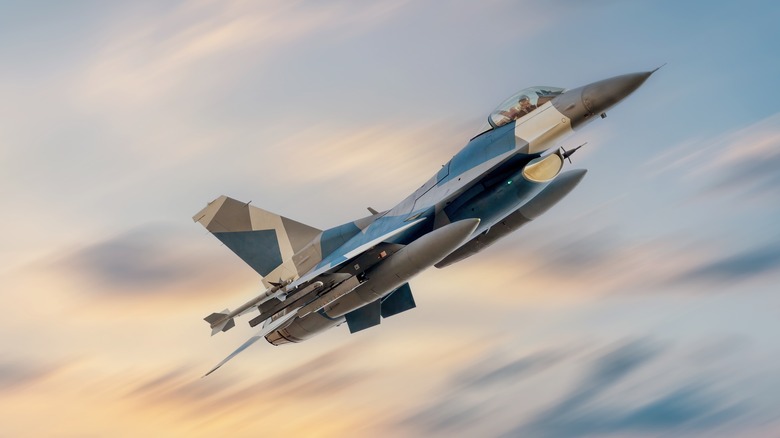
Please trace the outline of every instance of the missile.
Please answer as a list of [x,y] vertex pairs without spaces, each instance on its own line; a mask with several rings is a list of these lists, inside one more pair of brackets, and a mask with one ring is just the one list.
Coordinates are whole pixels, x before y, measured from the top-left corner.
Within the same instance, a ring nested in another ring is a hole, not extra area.
[[443,259],[447,255],[464,243],[478,227],[480,219],[471,218],[455,222],[436,229],[409,244],[366,273],[367,280],[355,289],[333,303],[326,305],[323,309],[329,318],[336,318],[372,302],[394,290],[419,273]]
[[278,300],[275,302],[266,301],[269,305],[262,304],[257,308],[262,313],[249,321],[249,326],[254,327],[264,322],[270,318],[275,314],[285,309],[294,305],[307,297],[307,295],[317,289],[321,288],[325,284],[321,281],[316,281],[303,288],[295,289],[287,294],[283,300]]
[[357,288],[361,283],[358,276],[352,276],[315,300],[303,306],[298,313],[299,317],[303,318],[312,313],[318,311],[327,305],[337,300]]
[[501,238],[514,231],[523,225],[542,215],[572,191],[584,177],[587,172],[584,168],[562,173],[534,197],[518,209],[450,254],[434,266],[438,268],[443,268],[477,253],[491,245]]
[[[289,279],[288,281],[272,282],[272,287],[232,311],[226,309],[221,312],[212,313],[203,319],[209,323],[212,330],[211,335],[229,330],[235,326],[234,317],[238,316],[256,306],[258,306],[278,295],[285,293],[283,288],[292,282]],[[312,289],[323,286],[323,283],[318,281],[307,287]]]

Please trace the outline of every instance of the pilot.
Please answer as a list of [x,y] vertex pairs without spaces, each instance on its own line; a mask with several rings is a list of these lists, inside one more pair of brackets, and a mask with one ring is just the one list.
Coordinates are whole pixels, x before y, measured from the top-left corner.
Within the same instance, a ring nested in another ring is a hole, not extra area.
[[530,99],[527,95],[521,95],[518,100],[517,104],[514,105],[505,111],[501,111],[500,114],[508,119],[505,123],[523,116],[531,112],[537,108],[536,106],[531,104]]
[[518,101],[519,109],[519,113],[520,111],[519,117],[520,117],[531,112],[537,108],[537,106],[531,104],[529,97],[525,95],[521,95]]

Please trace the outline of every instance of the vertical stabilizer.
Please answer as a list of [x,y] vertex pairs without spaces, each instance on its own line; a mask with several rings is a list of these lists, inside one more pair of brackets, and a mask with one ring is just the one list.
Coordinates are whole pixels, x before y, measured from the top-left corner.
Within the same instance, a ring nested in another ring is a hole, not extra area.
[[266,276],[285,261],[291,259],[294,254],[303,248],[320,234],[321,230],[225,196],[221,196],[210,203],[193,217],[193,220],[200,223],[252,268],[262,276]]

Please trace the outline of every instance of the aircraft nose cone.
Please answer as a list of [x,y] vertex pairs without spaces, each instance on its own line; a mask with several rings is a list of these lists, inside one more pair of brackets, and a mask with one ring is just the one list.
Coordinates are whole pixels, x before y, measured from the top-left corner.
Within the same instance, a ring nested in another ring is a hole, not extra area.
[[626,97],[642,85],[653,72],[650,71],[623,75],[607,79],[590,84],[584,87],[582,91],[582,102],[586,109],[592,114],[600,114]]
[[628,74],[599,81],[567,91],[552,100],[552,104],[569,119],[573,129],[582,126],[594,119],[594,115],[602,114],[614,105],[622,100],[642,85],[657,69],[651,71]]

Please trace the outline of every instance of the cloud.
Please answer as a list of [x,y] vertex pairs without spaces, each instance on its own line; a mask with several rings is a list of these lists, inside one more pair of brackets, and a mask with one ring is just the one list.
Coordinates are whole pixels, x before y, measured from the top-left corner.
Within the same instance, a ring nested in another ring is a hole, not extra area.
[[674,170],[681,171],[683,177],[699,184],[701,194],[712,196],[733,196],[737,198],[771,197],[775,201],[780,194],[780,113],[776,113],[750,125],[710,138],[688,140],[678,147],[663,153],[657,158],[649,162],[647,166],[657,169],[655,173],[663,173]]
[[688,425],[698,428],[708,428],[731,420],[741,415],[742,409],[735,406],[723,407],[716,401],[718,398],[709,393],[704,386],[689,385],[673,391],[655,400],[619,415],[614,419],[612,427],[607,427],[608,431],[627,430],[668,430],[684,425]]
[[492,415],[494,409],[489,401],[477,403],[473,401],[494,398],[496,391],[515,386],[520,382],[548,369],[565,357],[567,353],[560,351],[542,351],[514,359],[507,360],[505,352],[493,352],[480,357],[475,361],[454,374],[446,384],[447,390],[443,392],[432,402],[398,421],[399,425],[423,430],[427,434],[453,433],[465,427],[471,426]]
[[9,391],[25,387],[36,383],[43,380],[60,368],[59,366],[44,365],[27,361],[0,359],[0,394]]
[[488,388],[503,385],[501,384],[516,382],[520,379],[541,371],[561,360],[565,355],[561,352],[544,351],[510,361],[506,363],[496,365],[494,361],[481,360],[472,368],[465,370],[454,378],[452,384],[456,386],[461,386],[477,388]]
[[645,340],[635,340],[623,343],[593,360],[590,369],[577,385],[559,402],[548,408],[531,420],[508,432],[506,436],[524,436],[557,437],[601,435],[620,433],[653,432],[670,433],[684,429],[708,429],[716,425],[728,422],[742,415],[743,409],[734,405],[724,406],[721,398],[711,395],[705,385],[686,384],[648,402],[631,407],[631,403],[622,402],[620,393],[609,391],[664,353],[665,348]]
[[576,410],[632,373],[638,368],[658,356],[661,351],[659,347],[644,340],[627,342],[613,349],[595,360],[588,374],[570,394],[557,404],[550,408],[536,419],[534,423],[543,424],[554,421],[572,411]]
[[[439,121],[430,120],[426,123],[382,123],[378,125],[356,127],[337,123],[326,125],[317,123],[297,130],[258,158],[264,162],[277,163],[268,168],[262,177],[270,182],[284,180],[292,190],[311,196],[312,191],[318,193],[318,198],[325,194],[340,202],[346,197],[384,203],[397,201],[415,189],[438,171],[440,166],[448,160],[452,144],[462,138],[462,127],[447,126]],[[248,173],[256,164],[244,162]],[[381,162],[381,172],[376,171]]]
[[674,280],[681,281],[697,281],[711,283],[719,283],[723,281],[737,281],[746,280],[770,274],[777,274],[780,270],[780,243],[773,243],[762,247],[752,248],[741,253],[707,262],[680,275]]
[[171,257],[169,241],[159,229],[133,231],[81,249],[73,254],[68,264],[83,271],[106,285],[130,289],[136,291],[152,291],[168,284],[177,282],[197,273],[193,266],[183,263]]
[[[707,430],[729,423],[744,415],[749,406],[734,400],[736,396],[718,393],[715,382],[723,383],[721,378],[713,377],[708,379],[699,366],[695,367],[696,375],[682,374],[683,382],[659,378],[658,373],[669,374],[668,366],[679,366],[679,361],[673,357],[671,346],[662,342],[641,338],[621,341],[591,353],[583,352],[579,349],[548,350],[507,360],[506,353],[486,352],[445,382],[445,388],[437,394],[430,403],[422,405],[395,423],[399,427],[408,428],[414,433],[438,436],[470,436],[476,431],[484,435],[556,437],[649,434],[682,434]],[[571,368],[585,372],[570,386],[558,380]],[[583,365],[571,360],[579,357],[588,361]],[[552,401],[544,408],[547,398]]]
[[[761,241],[746,245],[746,249],[738,254],[723,248],[728,244],[720,239],[701,239],[689,234],[673,233],[642,241],[632,241],[623,237],[615,227],[588,230],[560,231],[554,227],[547,227],[534,232],[527,232],[521,237],[511,237],[469,260],[462,262],[451,275],[464,277],[485,276],[478,272],[492,270],[484,285],[488,289],[517,291],[517,284],[525,284],[527,289],[541,289],[557,293],[558,297],[566,297],[566,291],[576,291],[573,295],[582,299],[596,295],[604,296],[613,293],[655,293],[669,291],[726,291],[731,282],[767,278],[780,272],[780,242]],[[511,296],[521,299],[530,298],[513,292]]]
[[[238,287],[244,277],[234,275],[237,267],[244,268],[247,273],[253,272],[250,268],[243,266],[238,258],[219,258],[200,253],[199,248],[206,244],[207,239],[192,235],[181,228],[168,223],[151,223],[71,251],[62,251],[48,267],[75,284],[74,289],[98,295],[130,298],[135,297],[152,298],[156,296],[186,294],[190,297],[208,292],[214,288]],[[209,241],[214,246],[219,242]]]
[[[559,297],[582,300],[614,293],[631,293],[652,292],[667,289],[671,280],[704,262],[711,253],[711,243],[692,240],[690,236],[669,235],[642,241],[632,241],[624,238],[616,227],[568,230],[540,224],[546,228],[530,229],[538,226],[532,223],[527,231],[522,230],[471,259],[464,261],[448,274],[458,277],[463,276],[463,281],[473,278],[487,278],[480,283],[495,294],[505,290],[518,300],[532,298],[527,294],[517,294],[519,284],[529,292],[544,290],[545,294],[535,294],[541,299]],[[482,274],[489,269],[490,275]]]
[[[354,342],[346,346],[334,349],[281,371],[271,371],[270,375],[252,383],[240,378],[241,374],[217,373],[204,378],[199,377],[203,370],[194,370],[187,368],[178,368],[147,379],[138,384],[126,394],[126,398],[137,400],[141,403],[174,407],[191,417],[218,416],[225,412],[240,411],[250,406],[252,412],[265,411],[269,414],[276,409],[283,409],[285,401],[306,400],[317,402],[337,396],[342,392],[351,390],[372,376],[372,372],[350,366],[351,358],[363,351],[364,343]],[[269,367],[253,367],[253,372],[261,376]]]
[[714,193],[750,193],[770,195],[777,195],[780,191],[780,132],[775,142],[766,153],[754,156],[736,158],[734,162],[719,166],[713,172],[719,175],[709,186],[708,191]]
[[[250,59],[257,63],[267,62],[269,53],[276,51],[291,50],[294,42],[306,38],[312,38],[321,32],[328,32],[329,37],[363,31],[386,19],[398,8],[399,2],[374,2],[367,4],[343,1],[321,5],[287,2],[277,4],[259,3],[233,0],[224,2],[208,1],[192,2],[146,15],[142,21],[119,18],[113,28],[120,30],[115,34],[106,36],[104,45],[92,64],[85,71],[79,90],[86,98],[125,104],[146,102],[177,90],[182,90],[182,84],[210,79],[204,72],[222,71],[220,82],[226,79],[224,70],[227,66]],[[214,81],[209,87],[218,87],[219,83]],[[233,69],[233,75],[241,70]]]
[[464,426],[472,425],[489,415],[484,406],[477,404],[471,404],[465,403],[457,397],[454,397],[441,400],[409,416],[399,423],[402,426],[411,426],[415,429],[422,430],[424,435],[454,433]]
[[719,425],[732,421],[744,414],[744,408],[736,405],[724,406],[719,402],[722,398],[712,394],[702,386],[689,385],[672,391],[656,399],[634,408],[592,408],[577,412],[557,412],[555,416],[529,425],[525,425],[509,432],[506,436],[530,435],[544,437],[601,436],[615,434],[640,433],[657,433],[681,435],[686,431],[707,430]]

